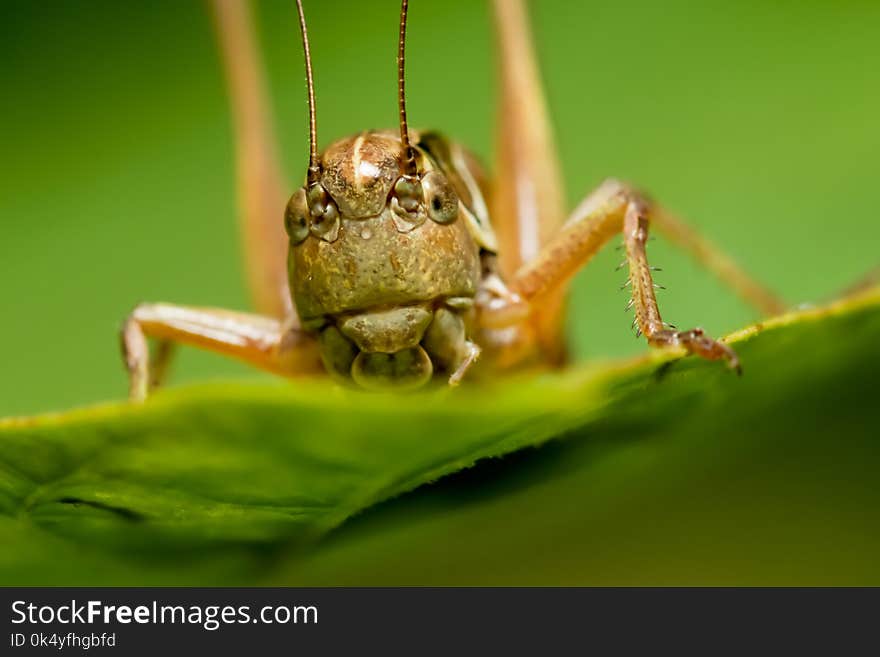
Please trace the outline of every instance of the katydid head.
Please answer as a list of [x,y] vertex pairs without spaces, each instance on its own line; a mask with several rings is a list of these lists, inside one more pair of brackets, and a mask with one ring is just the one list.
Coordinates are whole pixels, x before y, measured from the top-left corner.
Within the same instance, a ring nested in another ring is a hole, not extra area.
[[405,148],[393,133],[372,131],[340,140],[330,145],[318,159],[318,175],[314,181],[308,182],[291,197],[285,212],[285,224],[293,246],[300,244],[310,235],[332,243],[338,238],[342,220],[364,220],[388,212],[399,232],[408,233],[429,219],[439,224],[448,224],[456,220],[459,214],[459,199],[453,186],[442,171],[438,168],[420,151],[413,149],[413,173],[403,173]]
[[[301,0],[297,0],[309,88],[310,154],[306,183],[292,195],[285,212],[285,224],[290,240],[290,286],[303,327],[318,333],[327,370],[368,387],[424,384],[434,370],[433,355],[421,344],[436,312],[449,313],[450,302],[458,314],[475,295],[481,274],[480,249],[465,221],[457,221],[463,210],[457,191],[440,164],[410,139],[404,102],[403,59],[407,1],[402,1],[398,63],[400,133],[370,131],[336,141],[319,154],[316,145],[315,106],[309,48]],[[461,320],[443,320],[461,334],[452,340],[459,351],[465,334]],[[429,342],[446,344],[441,337],[434,336]]]
[[440,224],[449,224],[458,217],[459,205],[455,190],[442,171],[431,165],[428,159],[412,145],[407,124],[405,98],[405,38],[408,1],[402,1],[397,59],[400,141],[388,133],[374,131],[335,142],[319,156],[317,148],[316,114],[310,50],[301,0],[296,0],[304,49],[308,91],[310,136],[309,163],[306,185],[291,197],[285,213],[285,223],[293,245],[299,244],[311,234],[330,243],[338,238],[341,218],[356,220],[379,215],[388,206],[400,232],[409,232],[429,218]]

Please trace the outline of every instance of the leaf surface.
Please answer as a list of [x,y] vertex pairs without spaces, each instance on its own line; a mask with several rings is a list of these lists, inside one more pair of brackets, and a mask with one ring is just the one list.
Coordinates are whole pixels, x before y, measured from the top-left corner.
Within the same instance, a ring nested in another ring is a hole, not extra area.
[[730,336],[745,365],[740,379],[721,366],[667,353],[573,369],[563,373],[412,395],[366,395],[321,383],[198,386],[162,392],[142,407],[112,404],[55,415],[0,421],[0,583],[7,585],[294,584],[880,583],[880,457],[876,378],[880,361],[880,290],[832,306],[789,314]]

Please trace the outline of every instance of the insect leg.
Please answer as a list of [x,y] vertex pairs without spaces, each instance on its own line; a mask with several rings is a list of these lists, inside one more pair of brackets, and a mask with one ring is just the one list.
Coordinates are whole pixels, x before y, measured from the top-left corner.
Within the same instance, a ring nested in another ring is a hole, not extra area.
[[256,311],[278,318],[295,318],[288,286],[286,260],[288,240],[283,227],[283,212],[287,199],[282,168],[276,150],[276,144],[254,32],[249,3],[233,0],[213,0],[213,8],[232,105],[236,146],[236,163],[241,229],[248,286]]
[[856,296],[880,284],[880,266],[877,266],[855,282],[849,285],[839,293],[832,298],[834,299],[844,299]]
[[[564,218],[562,177],[559,171],[547,109],[529,27],[528,12],[523,0],[493,0],[494,17],[500,52],[499,100],[495,192],[492,197],[492,213],[499,242],[501,273],[508,278],[524,263],[530,261],[559,229]],[[766,315],[780,314],[786,307],[772,291],[752,278],[716,246],[684,224],[668,211],[658,207],[653,210],[652,223],[661,233],[689,253],[746,301]],[[559,338],[563,306],[564,286],[560,286],[555,295],[544,299],[544,310],[535,321],[539,339],[545,350]]]
[[[316,340],[278,319],[218,309],[199,308],[158,303],[138,305],[124,323],[121,333],[123,358],[129,374],[131,400],[141,401],[148,396],[152,375],[147,338],[154,338],[160,341],[160,354],[164,343],[179,343],[192,345],[237,358],[265,370],[285,376],[291,376],[322,371]],[[159,356],[159,370],[164,367],[163,358]]]
[[[528,304],[534,312],[539,312],[542,301],[547,295],[551,295],[594,256],[616,233],[623,232],[630,275],[629,281],[638,328],[652,346],[678,346],[709,360],[724,359],[736,370],[740,367],[735,353],[727,346],[708,337],[699,328],[686,331],[672,330],[663,323],[655,297],[653,280],[646,253],[650,207],[648,203],[628,188],[615,181],[608,181],[580,204],[555,238],[531,261],[520,267],[508,285],[513,303]],[[502,306],[497,309],[481,308],[485,325],[492,322],[491,312],[509,312],[509,308]]]
[[[499,241],[499,262],[501,275],[509,278],[524,263],[532,260],[559,230],[565,218],[565,193],[552,129],[530,29],[526,4],[523,0],[494,0],[492,4],[499,52],[499,93],[496,123],[497,127],[493,190],[490,201],[494,227]],[[544,298],[544,312],[531,318],[538,341],[546,358],[554,363],[562,359],[562,325],[565,291],[561,285],[553,296]]]
[[652,280],[651,269],[648,263],[645,245],[647,241],[649,220],[649,207],[647,203],[631,193],[627,193],[627,203],[624,217],[623,228],[627,259],[629,263],[631,290],[639,330],[652,346],[682,346],[688,351],[709,360],[725,359],[739,374],[740,366],[736,353],[728,346],[709,337],[699,328],[683,331],[668,328],[662,321],[654,292],[655,285]]
[[168,339],[158,340],[155,348],[150,366],[149,379],[148,385],[150,390],[154,389],[162,385],[167,378],[171,363],[177,351],[177,345]]

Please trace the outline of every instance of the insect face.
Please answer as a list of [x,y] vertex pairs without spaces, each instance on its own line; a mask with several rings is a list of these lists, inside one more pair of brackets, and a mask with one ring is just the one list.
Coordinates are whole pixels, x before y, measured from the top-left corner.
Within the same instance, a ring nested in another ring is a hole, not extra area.
[[403,143],[392,133],[368,132],[335,142],[321,155],[317,180],[296,191],[286,208],[285,221],[290,239],[289,273],[294,300],[304,327],[319,333],[325,363],[331,371],[371,388],[393,380],[394,385],[421,384],[431,376],[434,364],[422,343],[438,309],[453,312],[463,322],[481,279],[480,250],[465,221],[459,219],[461,209],[458,197],[442,171],[419,149],[415,149],[415,173],[403,174]]

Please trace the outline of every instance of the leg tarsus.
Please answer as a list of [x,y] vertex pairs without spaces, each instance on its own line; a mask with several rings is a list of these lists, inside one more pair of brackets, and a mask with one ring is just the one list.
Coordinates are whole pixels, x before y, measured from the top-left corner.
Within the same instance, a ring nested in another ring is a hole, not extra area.
[[742,375],[742,368],[736,352],[729,346],[706,335],[700,327],[686,331],[676,331],[665,329],[657,332],[648,338],[649,344],[656,347],[682,347],[690,353],[708,360],[725,360],[730,368],[734,370],[738,375]]

